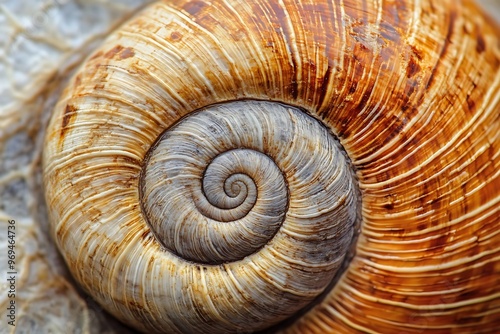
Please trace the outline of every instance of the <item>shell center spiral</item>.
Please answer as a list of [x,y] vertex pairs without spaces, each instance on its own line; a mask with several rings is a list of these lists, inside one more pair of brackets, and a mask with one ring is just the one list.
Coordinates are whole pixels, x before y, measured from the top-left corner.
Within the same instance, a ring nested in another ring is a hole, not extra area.
[[[336,140],[320,123],[297,108],[274,102],[254,101],[236,101],[207,107],[190,114],[164,132],[148,152],[141,179],[141,201],[148,223],[158,239],[166,249],[187,260],[208,264],[218,264],[240,260],[258,251],[271,242],[281,228],[295,236],[306,231],[306,240],[324,240],[337,239],[333,247],[328,247],[322,255],[310,254],[328,259],[342,257],[351,241],[356,213],[355,187],[349,165]],[[299,232],[293,229],[306,229]]]

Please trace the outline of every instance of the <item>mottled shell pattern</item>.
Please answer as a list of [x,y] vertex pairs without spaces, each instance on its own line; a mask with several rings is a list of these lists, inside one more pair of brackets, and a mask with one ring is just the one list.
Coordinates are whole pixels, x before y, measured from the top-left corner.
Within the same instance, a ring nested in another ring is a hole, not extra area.
[[469,1],[448,0],[366,1],[349,0],[189,1],[155,2],[109,36],[76,73],[55,109],[46,134],[43,163],[45,192],[53,236],[74,278],[103,308],[127,324],[143,332],[190,333],[243,333],[264,330],[292,333],[491,333],[500,327],[500,70],[500,31]]

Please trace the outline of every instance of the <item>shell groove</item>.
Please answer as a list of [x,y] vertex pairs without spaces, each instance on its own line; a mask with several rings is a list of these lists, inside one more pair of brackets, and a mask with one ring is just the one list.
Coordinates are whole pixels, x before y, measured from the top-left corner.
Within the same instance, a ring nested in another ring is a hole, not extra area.
[[[48,129],[44,155],[45,187],[55,238],[76,280],[115,316],[142,330],[186,331],[188,323],[199,331],[220,330],[230,321],[224,318],[217,324],[209,315],[212,301],[206,298],[207,285],[223,291],[228,288],[212,266],[190,273],[179,258],[158,264],[164,252],[142,219],[138,193],[141,162],[162,132],[195,110],[224,102],[245,99],[269,100],[303,108],[339,138],[356,170],[362,195],[362,230],[356,245],[356,254],[336,285],[322,300],[285,331],[292,333],[317,332],[392,332],[403,329],[408,333],[453,331],[458,332],[489,332],[498,326],[500,307],[499,277],[500,153],[499,87],[500,83],[498,31],[468,2],[394,1],[223,1],[156,2],[109,37],[106,44],[87,60],[58,104]],[[271,308],[234,310],[234,314],[263,326],[262,318]],[[167,286],[175,302],[155,316],[159,306],[148,298],[155,292],[162,296]],[[192,275],[188,289],[169,278],[169,273]],[[195,310],[193,317],[163,318],[168,312],[182,313],[180,306]],[[261,294],[263,304],[272,303],[258,284],[253,291]],[[262,276],[242,266],[247,276],[267,280]],[[150,286],[136,285],[132,279],[150,281]],[[189,256],[207,260],[197,249]],[[230,324],[230,330],[243,329],[246,324]],[[189,300],[209,303],[197,309]],[[221,301],[229,311],[234,300]],[[152,229],[164,228],[150,219]],[[182,252],[173,240],[175,252]],[[135,251],[139,245],[149,250]]]

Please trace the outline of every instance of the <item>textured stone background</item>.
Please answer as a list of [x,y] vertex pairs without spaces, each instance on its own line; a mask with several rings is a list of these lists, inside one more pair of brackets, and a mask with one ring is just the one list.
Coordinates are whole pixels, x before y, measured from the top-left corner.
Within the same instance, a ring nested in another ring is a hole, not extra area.
[[105,315],[89,298],[77,291],[67,272],[48,234],[48,224],[41,189],[40,166],[43,132],[51,110],[66,77],[102,39],[109,31],[148,0],[95,0],[91,1],[65,0],[8,0],[0,2],[0,278],[0,310],[6,310],[7,302],[7,221],[14,219],[16,223],[16,267],[18,274],[16,285],[17,326],[13,328],[7,324],[6,311],[0,311],[0,333],[34,333],[106,333],[123,332],[118,324],[105,320]]
[[[0,333],[127,333],[120,325],[106,317],[102,310],[76,288],[68,274],[50,238],[41,187],[40,166],[43,132],[52,107],[67,78],[85,57],[107,34],[114,27],[151,0],[5,0],[0,2],[0,309],[5,310],[9,301],[7,297],[7,228],[9,220],[15,220],[16,231],[16,269],[18,273],[16,285],[16,327],[7,326],[5,311],[0,311]],[[480,0],[486,10],[500,22],[500,0]]]
[[500,1],[498,0],[477,0],[478,3],[483,6],[486,11],[491,15],[499,22],[500,22]]

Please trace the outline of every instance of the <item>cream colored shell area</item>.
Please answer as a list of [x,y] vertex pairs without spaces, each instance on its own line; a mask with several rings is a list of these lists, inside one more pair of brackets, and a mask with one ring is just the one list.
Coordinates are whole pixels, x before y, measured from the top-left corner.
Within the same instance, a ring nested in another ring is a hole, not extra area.
[[[272,296],[277,302],[273,307],[272,321],[277,322],[277,309],[284,308],[290,316],[300,304],[305,304],[309,296],[316,296],[328,285],[352,242],[354,226],[359,215],[359,198],[351,167],[334,137],[318,122],[299,109],[273,102],[245,100],[214,105],[190,114],[165,132],[150,151],[144,164],[141,179],[141,202],[145,217],[157,238],[166,248],[183,258],[198,263],[226,263],[225,270],[232,272],[241,266],[227,263],[249,256],[244,266],[260,266],[267,276],[273,277],[271,284],[288,293]],[[300,299],[287,303],[289,293],[297,293]],[[280,276],[285,277],[285,284],[281,283]],[[264,311],[267,305],[259,305]]]
[[[491,332],[498,323],[500,298],[498,287],[500,251],[499,217],[500,147],[498,35],[469,3],[410,1],[399,7],[393,2],[226,2],[180,2],[154,4],[109,37],[106,43],[87,60],[64,93],[55,110],[47,132],[44,157],[46,195],[54,236],[76,280],[117,317],[145,330],[163,330],[154,323],[155,306],[146,299],[150,291],[162,291],[167,285],[177,293],[175,283],[160,280],[169,274],[183,275],[183,263],[175,258],[159,266],[160,246],[142,220],[137,189],[142,158],[161,133],[190,112],[216,103],[244,99],[274,100],[304,108],[339,137],[357,172],[363,198],[362,225],[355,256],[334,288],[325,299],[284,331],[292,333],[394,332],[396,328],[409,333],[453,331],[463,333]],[[204,284],[195,285],[183,292],[204,299]],[[91,201],[103,203],[116,209],[104,215]],[[200,269],[192,281],[204,282],[206,273]],[[116,277],[129,277],[131,282],[119,282]],[[143,286],[133,283],[146,280],[152,285]],[[119,136],[124,132],[134,132],[134,137]],[[85,135],[78,131],[82,126],[90,130]]]

